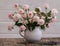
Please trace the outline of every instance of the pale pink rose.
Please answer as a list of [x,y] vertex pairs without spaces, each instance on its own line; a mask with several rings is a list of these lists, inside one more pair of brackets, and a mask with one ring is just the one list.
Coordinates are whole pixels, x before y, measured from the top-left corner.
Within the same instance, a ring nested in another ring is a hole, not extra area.
[[19,27],[21,31],[25,31],[26,29],[27,28],[23,25],[22,25]]
[[51,14],[54,15],[58,14],[57,8],[56,10],[55,8],[51,10]]
[[33,22],[37,22],[39,19],[39,18],[36,14],[33,18]]
[[33,12],[29,12],[28,15],[29,18],[32,18],[33,16]]
[[16,3],[14,6],[17,10],[19,8],[19,4]]
[[24,14],[24,10],[23,9],[19,9],[18,13],[20,14]]
[[49,9],[49,5],[46,3],[45,5],[44,3],[44,8],[47,9]]
[[18,14],[13,15],[15,16],[19,19],[23,17],[21,15],[17,13]]
[[29,5],[25,4],[24,6],[23,4],[23,9],[26,10],[24,9],[29,9]]
[[21,15],[17,13],[17,15],[16,13],[13,17],[13,21],[15,22],[19,20],[19,22],[22,22],[23,18],[22,19],[22,15]]
[[8,17],[11,19],[13,19],[13,14],[12,13],[8,13]]
[[39,19],[38,22],[39,25],[43,25],[45,21],[43,19]]
[[20,19],[22,18],[20,14],[15,14],[13,17],[13,21],[15,22]]
[[17,19],[19,19],[17,15],[15,15],[13,17],[13,21],[15,22],[19,20]]
[[55,17],[51,19],[51,22],[55,22],[56,21],[56,17]]
[[27,15],[25,13],[21,15],[23,19],[24,18],[27,18]]
[[13,26],[12,25],[8,25],[8,30],[12,30],[13,28]]

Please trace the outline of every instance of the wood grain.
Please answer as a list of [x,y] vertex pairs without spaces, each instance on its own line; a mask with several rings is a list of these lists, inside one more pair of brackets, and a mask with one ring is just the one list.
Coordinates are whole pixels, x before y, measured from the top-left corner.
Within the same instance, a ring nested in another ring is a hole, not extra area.
[[[20,43],[25,41],[26,40],[19,38],[0,38],[0,46],[26,46],[26,45],[26,44],[22,44]],[[31,43],[29,43],[27,44],[28,46],[60,46],[60,39],[60,38],[43,38],[39,41],[42,42],[39,44],[35,43],[37,44]],[[49,41],[50,42],[53,41],[57,43],[56,44],[52,45],[48,44]],[[47,43],[47,44],[40,44],[42,43]],[[57,42],[59,42],[59,44],[58,44]]]

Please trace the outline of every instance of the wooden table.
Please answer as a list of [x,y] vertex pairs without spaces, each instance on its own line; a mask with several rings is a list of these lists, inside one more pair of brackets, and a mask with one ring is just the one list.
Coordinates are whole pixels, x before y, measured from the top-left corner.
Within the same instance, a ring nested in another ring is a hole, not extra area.
[[60,46],[60,38],[43,38],[39,41],[41,42],[29,43],[24,40],[25,39],[19,38],[0,38],[0,46]]

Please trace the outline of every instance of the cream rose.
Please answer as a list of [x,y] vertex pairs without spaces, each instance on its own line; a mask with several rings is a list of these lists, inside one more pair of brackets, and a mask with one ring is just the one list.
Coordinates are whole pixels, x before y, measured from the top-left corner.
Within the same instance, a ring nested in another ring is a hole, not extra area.
[[51,14],[54,15],[58,14],[57,8],[56,10],[55,8],[51,10]]

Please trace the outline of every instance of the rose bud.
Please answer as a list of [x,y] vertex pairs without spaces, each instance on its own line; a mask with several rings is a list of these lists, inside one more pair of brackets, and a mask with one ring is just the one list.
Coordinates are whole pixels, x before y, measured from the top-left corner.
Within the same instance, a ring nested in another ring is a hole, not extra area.
[[24,10],[29,9],[29,5],[26,5],[26,3],[23,7]]
[[17,9],[18,11],[19,7],[19,4],[16,3],[14,6],[16,10]]
[[47,3],[45,4],[44,5],[45,9],[49,9],[49,5]]
[[12,25],[8,25],[8,30],[10,30],[10,32],[13,28],[13,26]]
[[8,17],[11,19],[13,19],[13,14],[12,13],[8,13]]

